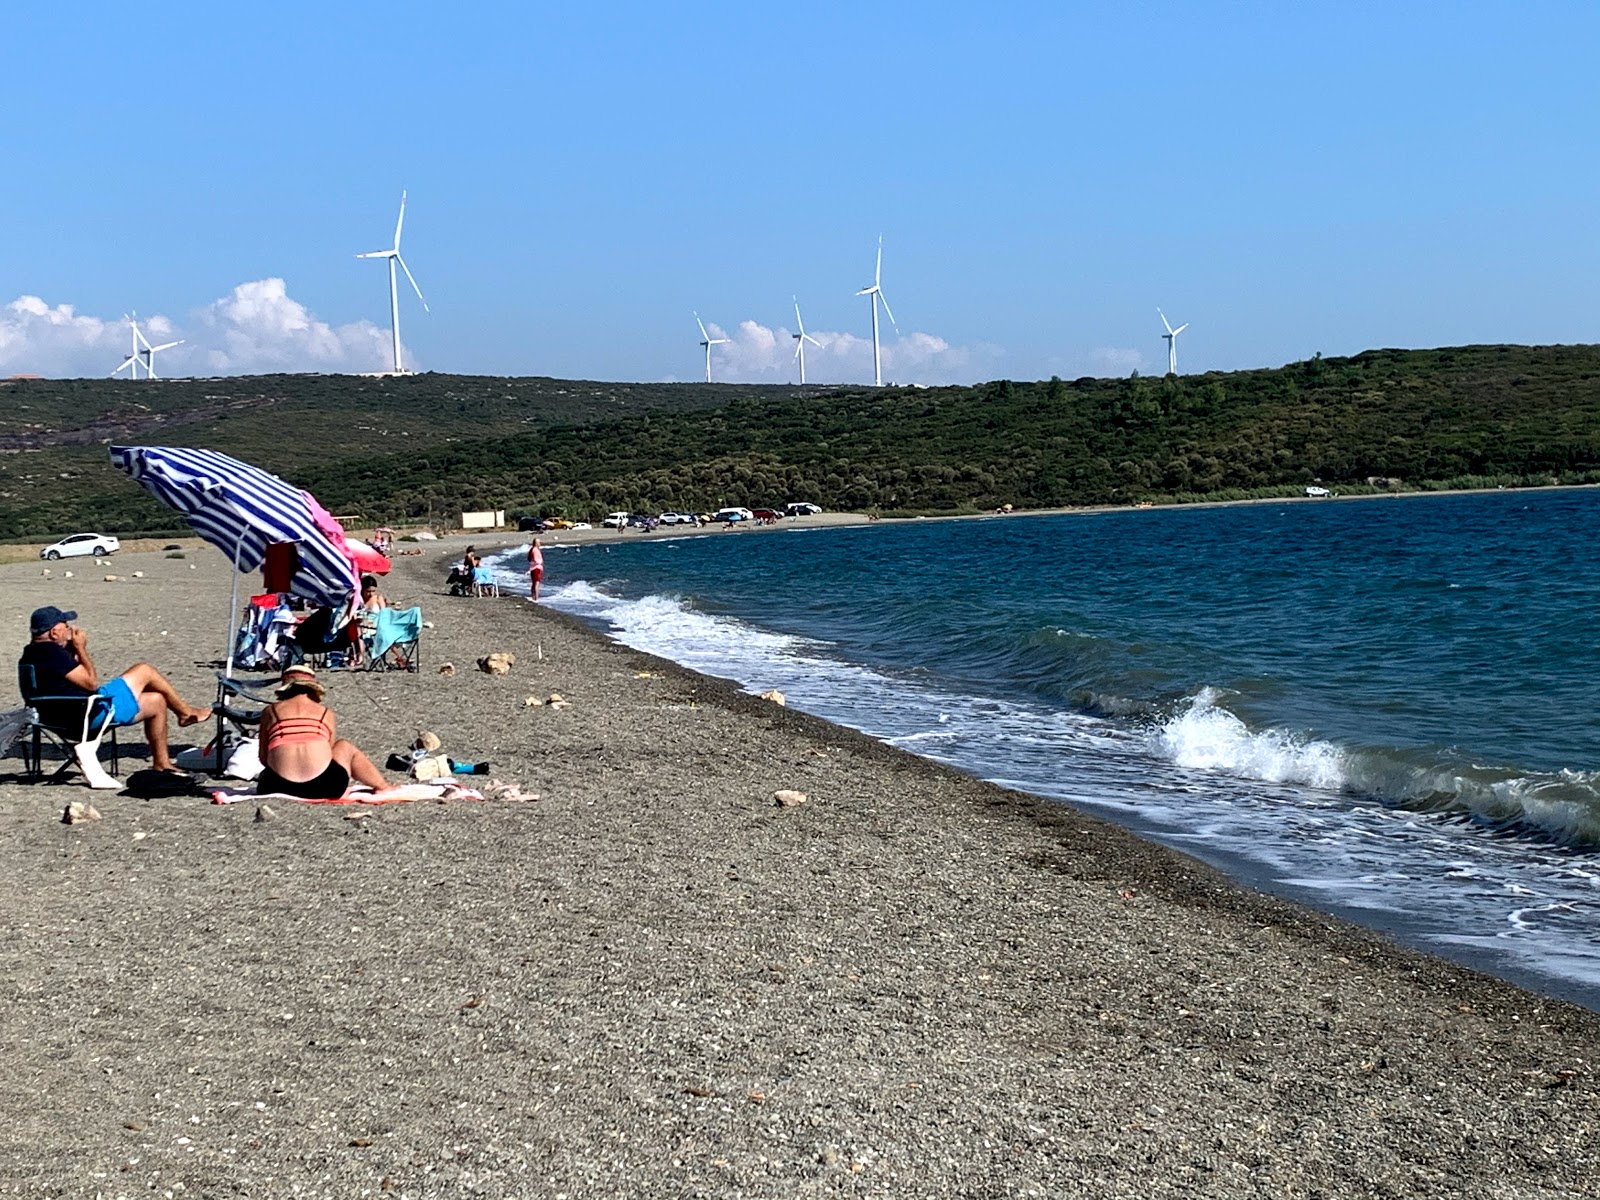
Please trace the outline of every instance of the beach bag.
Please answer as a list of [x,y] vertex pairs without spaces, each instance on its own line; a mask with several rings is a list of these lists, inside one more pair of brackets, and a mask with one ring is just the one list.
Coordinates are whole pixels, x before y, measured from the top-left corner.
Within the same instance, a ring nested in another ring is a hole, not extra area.
[[222,774],[230,778],[247,781],[252,781],[258,778],[263,768],[259,755],[259,738],[246,738],[238,744],[228,758]]
[[127,777],[124,787],[124,794],[147,799],[200,794],[199,782],[188,774],[146,768],[133,772]]

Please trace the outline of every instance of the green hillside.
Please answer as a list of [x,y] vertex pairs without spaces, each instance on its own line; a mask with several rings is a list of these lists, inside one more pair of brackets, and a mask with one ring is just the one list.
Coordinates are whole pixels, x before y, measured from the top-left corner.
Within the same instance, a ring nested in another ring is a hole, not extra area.
[[308,376],[192,381],[17,381],[0,390],[0,537],[46,536],[81,527],[120,532],[173,528],[172,518],[106,465],[104,442],[206,445],[273,469],[315,492],[331,509],[377,521],[449,519],[466,507],[591,517],[616,508],[652,510],[812,500],[826,507],[911,512],[1229,498],[1290,493],[1315,480],[1340,491],[1600,481],[1600,347],[1477,346],[1423,351],[1379,350],[1265,370],[1160,378],[1058,380],[928,389],[804,389],[776,386],[608,384],[427,375],[401,379]]

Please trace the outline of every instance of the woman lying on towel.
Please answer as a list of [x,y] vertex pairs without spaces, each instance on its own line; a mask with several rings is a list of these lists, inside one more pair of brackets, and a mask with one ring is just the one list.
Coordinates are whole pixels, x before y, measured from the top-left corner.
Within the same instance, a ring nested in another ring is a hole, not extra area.
[[369,759],[351,742],[336,737],[336,717],[322,702],[326,692],[312,669],[301,664],[284,669],[274,703],[263,709],[260,725],[262,771],[257,780],[257,794],[282,793],[306,799],[333,799],[346,795],[353,781],[380,791],[391,785]]

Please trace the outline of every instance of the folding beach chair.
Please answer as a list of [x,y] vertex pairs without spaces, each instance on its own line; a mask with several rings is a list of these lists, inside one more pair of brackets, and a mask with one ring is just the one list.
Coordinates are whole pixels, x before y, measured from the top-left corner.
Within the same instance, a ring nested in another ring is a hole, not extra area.
[[233,660],[236,665],[249,669],[280,670],[289,663],[294,650],[291,641],[295,627],[295,616],[279,593],[270,592],[251,597],[237,635]]
[[[30,714],[28,726],[20,737],[25,773],[34,779],[43,776],[43,740],[47,738],[62,751],[63,761],[50,778],[55,781],[75,765],[89,787],[103,789],[121,788],[121,784],[112,776],[121,768],[111,702],[100,695],[62,696],[40,694],[33,664],[18,663],[19,689]],[[110,748],[111,774],[100,765],[99,753],[103,744]]]
[[299,624],[289,638],[293,646],[283,665],[306,660],[317,669],[344,664],[338,661],[329,663],[332,656],[342,656],[356,649],[360,640],[360,634],[355,622],[336,622],[334,610],[326,608],[312,610]]
[[419,670],[420,654],[420,641],[423,624],[421,608],[413,607],[405,609],[383,608],[371,613],[372,628],[365,640],[366,665],[368,670],[375,671],[401,670],[414,673]]

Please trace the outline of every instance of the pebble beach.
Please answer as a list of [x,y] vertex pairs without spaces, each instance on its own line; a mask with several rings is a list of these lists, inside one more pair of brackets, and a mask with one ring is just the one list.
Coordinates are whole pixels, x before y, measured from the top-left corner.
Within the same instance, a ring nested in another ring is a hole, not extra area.
[[[888,1196],[1565,1197],[1597,1194],[1600,1016],[1386,943],[1380,936],[1234,884],[1206,866],[1069,808],[992,786],[634,650],[520,597],[461,599],[443,594],[456,537],[399,560],[382,590],[428,619],[419,674],[328,673],[339,728],[379,763],[430,729],[448,752],[539,798],[360,807],[213,805],[200,796],[149,800],[21,779],[20,757],[0,759],[1,1194],[40,1196]],[[0,636],[20,651],[33,607],[76,609],[104,677],[144,658],[205,704],[227,644],[230,567],[219,552],[187,541],[182,552],[124,552],[105,562],[0,564]],[[496,651],[516,655],[507,674],[480,673],[475,660]],[[102,819],[67,826],[62,809],[92,799]],[[124,768],[144,765],[138,730],[126,730]]]

